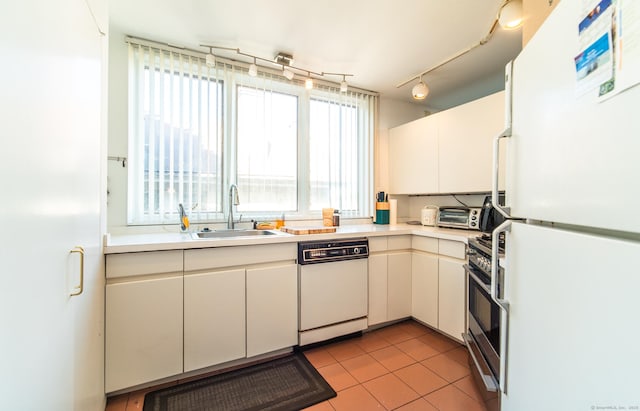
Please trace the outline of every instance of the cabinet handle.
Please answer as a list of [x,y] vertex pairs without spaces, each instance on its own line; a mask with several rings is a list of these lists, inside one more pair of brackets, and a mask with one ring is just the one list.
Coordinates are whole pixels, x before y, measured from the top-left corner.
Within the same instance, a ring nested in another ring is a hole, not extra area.
[[84,285],[84,248],[80,246],[76,246],[69,252],[70,254],[77,253],[80,255],[80,281],[78,286],[74,287],[74,291],[70,293],[70,296],[77,296],[82,294]]

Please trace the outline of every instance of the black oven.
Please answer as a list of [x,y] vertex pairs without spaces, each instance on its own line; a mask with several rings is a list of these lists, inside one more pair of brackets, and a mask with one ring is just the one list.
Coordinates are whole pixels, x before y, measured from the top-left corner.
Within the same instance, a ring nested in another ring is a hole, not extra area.
[[[468,349],[471,368],[475,380],[479,382],[479,387],[493,394],[499,390],[501,325],[501,310],[497,303],[493,301],[490,293],[491,271],[491,245],[489,236],[481,236],[477,238],[469,240],[469,263],[464,267],[467,273],[468,295],[468,331],[464,337]],[[498,289],[498,297],[501,297],[501,290]],[[497,283],[502,285],[502,280]]]

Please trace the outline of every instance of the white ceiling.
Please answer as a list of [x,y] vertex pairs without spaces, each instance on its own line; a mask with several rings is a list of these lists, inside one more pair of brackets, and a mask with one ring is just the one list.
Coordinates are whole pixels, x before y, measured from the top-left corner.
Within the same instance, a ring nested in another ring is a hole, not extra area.
[[[206,51],[200,44],[209,44],[237,48],[246,53],[271,59],[280,51],[294,55],[294,66],[318,72],[350,73],[355,76],[346,79],[350,84],[381,93],[382,97],[412,102],[411,89],[417,80],[398,89],[397,85],[479,42],[488,33],[503,0],[322,0],[318,1],[292,0],[110,0],[111,29],[131,35]],[[521,30],[509,31],[498,29],[490,42],[425,76],[424,80],[432,91],[422,104],[433,109],[447,108],[502,89],[504,64],[518,55],[521,48]]]

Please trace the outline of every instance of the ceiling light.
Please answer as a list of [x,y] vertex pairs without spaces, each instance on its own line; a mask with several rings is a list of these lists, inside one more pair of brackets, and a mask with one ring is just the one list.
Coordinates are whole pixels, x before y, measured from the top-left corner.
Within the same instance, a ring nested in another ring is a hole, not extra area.
[[501,27],[508,30],[518,28],[522,24],[523,18],[522,4],[521,0],[509,0],[504,4],[499,13],[498,21]]
[[257,71],[256,59],[254,56],[254,62],[250,65],[248,70],[248,74],[253,77],[256,77],[258,72]]
[[347,76],[343,75],[343,79],[341,83],[340,84],[340,92],[347,92],[348,88],[348,85],[345,78]]
[[412,90],[412,95],[415,100],[424,100],[427,96],[429,92],[429,88],[428,87],[422,80],[422,76],[420,76],[420,82],[413,87]]
[[306,80],[305,81],[305,88],[311,90],[309,89],[313,89],[314,83],[313,84],[313,80],[310,76],[310,72],[308,72],[308,76]]
[[289,80],[292,80],[294,76],[294,73],[290,70],[287,67],[286,69],[283,65],[283,76]]

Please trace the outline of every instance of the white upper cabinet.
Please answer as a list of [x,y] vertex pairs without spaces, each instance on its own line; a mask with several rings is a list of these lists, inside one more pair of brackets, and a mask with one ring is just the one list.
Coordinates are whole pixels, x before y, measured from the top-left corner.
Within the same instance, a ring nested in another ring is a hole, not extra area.
[[390,129],[389,134],[390,192],[394,194],[405,194],[438,192],[438,126],[434,117],[427,117]]
[[499,92],[440,113],[439,118],[440,123],[438,144],[439,162],[439,192],[444,193],[477,192],[491,190],[491,179],[493,155],[492,146],[493,138],[499,134],[504,128],[504,92]]
[[[492,146],[493,140],[504,128],[504,92],[499,92],[472,102],[390,129],[389,153],[390,193],[397,194],[467,193],[474,192],[486,192],[491,190],[491,177],[493,157]],[[501,165],[505,160],[501,155]]]

